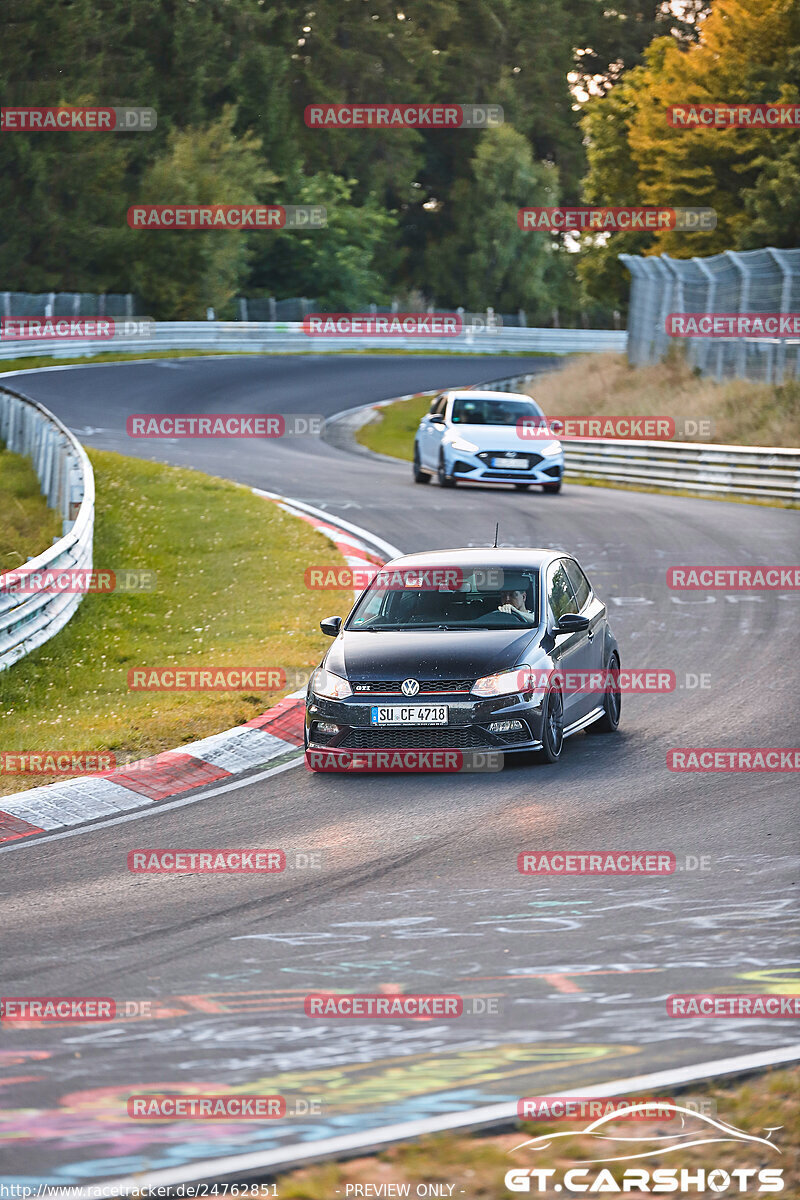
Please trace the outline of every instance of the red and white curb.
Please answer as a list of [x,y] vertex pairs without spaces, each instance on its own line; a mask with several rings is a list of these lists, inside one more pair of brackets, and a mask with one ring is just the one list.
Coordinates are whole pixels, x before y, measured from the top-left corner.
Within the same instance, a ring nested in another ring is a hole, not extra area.
[[[201,787],[225,781],[286,756],[295,754],[303,746],[304,690],[299,689],[252,721],[184,746],[130,764],[102,776],[77,777],[17,793],[2,802],[0,813],[0,844],[68,828],[155,804]],[[330,518],[320,509],[259,489],[251,489],[254,493],[279,504],[284,510],[305,521],[333,541],[349,566],[380,565],[401,551],[350,522]]]

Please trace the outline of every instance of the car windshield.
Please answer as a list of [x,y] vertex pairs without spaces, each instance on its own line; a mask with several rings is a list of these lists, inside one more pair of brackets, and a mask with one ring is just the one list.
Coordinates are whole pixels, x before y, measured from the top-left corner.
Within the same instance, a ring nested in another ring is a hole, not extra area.
[[393,569],[390,564],[378,574],[362,595],[344,627],[352,631],[435,629],[454,630],[521,629],[538,625],[538,573],[536,569],[475,568],[466,569],[446,566]]
[[522,419],[544,419],[544,413],[534,401],[510,401],[479,399],[456,397],[453,402],[452,424],[489,425],[515,426]]

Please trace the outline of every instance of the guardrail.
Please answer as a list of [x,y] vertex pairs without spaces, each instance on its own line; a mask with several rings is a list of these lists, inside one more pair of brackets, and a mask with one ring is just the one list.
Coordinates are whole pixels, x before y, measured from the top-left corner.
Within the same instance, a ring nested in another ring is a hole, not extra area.
[[184,349],[255,353],[357,351],[371,348],[404,350],[409,349],[468,354],[523,353],[537,352],[557,355],[580,352],[626,351],[627,331],[580,329],[506,328],[487,330],[469,328],[457,336],[376,337],[363,336],[314,337],[304,333],[302,322],[269,322],[261,323],[200,321],[196,322],[153,322],[149,331],[138,336],[105,338],[1,339],[0,359],[10,360],[26,356],[45,355],[59,357],[91,356],[109,351],[126,353]]
[[[20,565],[19,569],[28,573],[69,568],[92,569],[95,490],[93,472],[83,447],[57,418],[40,404],[18,392],[2,387],[0,391],[0,437],[7,449],[31,457],[48,505],[62,515],[63,535],[49,549]],[[74,614],[82,598],[82,592],[14,592],[0,574],[0,672],[57,634]]]
[[[652,487],[669,491],[689,491],[700,494],[780,501],[792,504],[800,504],[800,449],[708,444],[704,443],[598,439],[594,440],[561,439],[565,454],[565,476],[576,474],[590,480]],[[538,376],[527,374],[484,383],[473,386],[501,391],[518,391]]]

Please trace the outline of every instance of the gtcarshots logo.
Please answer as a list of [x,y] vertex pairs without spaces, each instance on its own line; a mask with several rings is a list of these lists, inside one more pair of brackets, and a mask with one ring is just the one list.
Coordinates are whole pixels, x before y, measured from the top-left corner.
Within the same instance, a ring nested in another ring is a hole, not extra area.
[[463,320],[459,313],[397,313],[385,314],[331,313],[307,315],[303,321],[303,333],[313,337],[343,337],[352,336],[401,337],[409,336],[420,337],[447,336],[456,337],[463,331]]
[[522,231],[549,231],[563,233],[677,230],[688,232],[710,231],[716,228],[717,218],[714,208],[703,208],[640,206],[631,207],[619,206],[609,207],[578,206],[574,207],[526,207],[518,210],[517,223]]
[[[719,1195],[734,1192],[738,1195],[779,1193],[784,1190],[783,1169],[765,1167],[707,1168],[619,1166],[627,1161],[671,1154],[697,1146],[729,1144],[752,1148],[762,1163],[768,1153],[781,1155],[779,1147],[769,1139],[774,1129],[765,1130],[766,1137],[748,1134],[713,1115],[679,1104],[662,1102],[661,1120],[670,1118],[663,1109],[681,1117],[680,1128],[665,1137],[660,1131],[650,1136],[645,1132],[636,1137],[629,1127],[623,1132],[616,1132],[612,1125],[622,1118],[617,1110],[601,1116],[581,1130],[552,1131],[529,1139],[514,1147],[509,1154],[525,1151],[528,1155],[558,1147],[558,1139],[579,1137],[597,1141],[598,1159],[585,1159],[582,1166],[570,1169],[537,1167],[512,1169],[505,1173],[505,1186],[510,1192],[562,1193],[602,1195],[641,1194]],[[630,1104],[628,1111],[629,1120],[638,1109],[648,1107],[652,1101]],[[600,1164],[615,1163],[615,1170]]]
[[136,413],[126,419],[127,436],[138,438],[269,438],[320,435],[325,419],[319,414],[286,414],[224,413]]
[[498,104],[402,103],[382,102],[354,104],[315,104],[306,106],[304,113],[305,125],[311,128],[376,129],[444,129],[496,127],[504,123],[504,109]]
[[134,229],[229,230],[227,231],[324,228],[327,224],[327,208],[317,205],[206,205],[196,204],[174,205],[130,205],[127,214],[127,224]]
[[14,132],[68,131],[115,132],[149,131],[155,129],[157,122],[156,109],[147,107],[110,107],[76,106],[47,107],[37,106],[11,107],[0,107],[0,129],[3,133]]
[[7,340],[83,339],[104,340],[124,339],[152,336],[155,329],[155,322],[150,318],[130,318],[42,317],[3,317],[0,321],[0,337]]

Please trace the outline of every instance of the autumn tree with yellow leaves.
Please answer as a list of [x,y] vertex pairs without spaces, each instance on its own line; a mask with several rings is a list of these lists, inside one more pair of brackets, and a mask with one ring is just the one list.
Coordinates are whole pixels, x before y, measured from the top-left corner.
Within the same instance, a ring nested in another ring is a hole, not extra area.
[[669,36],[654,40],[646,52],[644,64],[628,72],[606,97],[589,102],[583,120],[589,167],[584,183],[584,199],[592,204],[641,204],[661,206],[710,206],[718,213],[715,231],[689,234],[667,229],[651,234],[617,234],[584,250],[579,270],[590,295],[609,297],[609,288],[621,301],[628,291],[617,254],[669,254],[678,258],[766,246],[797,246],[800,235],[800,131],[792,128],[672,127],[666,115],[671,105],[800,103],[800,5],[797,0],[715,0],[697,42],[685,47]]

